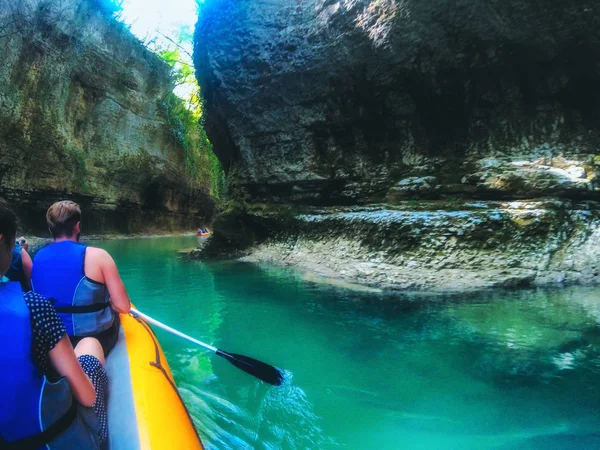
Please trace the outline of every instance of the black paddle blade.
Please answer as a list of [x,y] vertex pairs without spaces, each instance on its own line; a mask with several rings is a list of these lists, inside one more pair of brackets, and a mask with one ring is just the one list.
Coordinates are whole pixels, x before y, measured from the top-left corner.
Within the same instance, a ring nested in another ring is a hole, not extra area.
[[280,369],[257,360],[246,356],[232,353],[228,353],[218,349],[217,350],[216,354],[224,358],[235,366],[253,376],[272,385],[278,386],[282,384],[284,379],[283,373]]

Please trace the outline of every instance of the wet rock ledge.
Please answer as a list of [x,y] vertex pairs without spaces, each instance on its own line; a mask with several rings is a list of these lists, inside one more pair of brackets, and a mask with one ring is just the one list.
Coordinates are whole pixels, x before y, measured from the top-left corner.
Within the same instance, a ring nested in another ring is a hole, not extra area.
[[232,254],[243,250],[247,259],[276,261],[311,269],[324,274],[392,288],[471,288],[598,282],[596,252],[600,198],[600,5],[598,1],[522,0],[426,0],[204,0],[196,30],[194,59],[198,78],[206,99],[204,110],[207,131],[222,162],[229,169],[231,206],[225,207],[214,225],[215,235],[203,254]]
[[[429,201],[412,202],[410,207],[388,206],[306,209],[301,213],[274,211],[261,207],[245,210],[240,222],[232,221],[232,212],[226,217],[233,227],[225,234],[227,223],[217,221],[215,234],[204,248],[196,250],[195,258],[219,255],[237,256],[247,261],[270,262],[298,267],[321,275],[388,289],[422,289],[465,290],[498,287],[523,287],[547,285],[590,284],[600,283],[600,205],[592,201],[574,202],[551,198],[523,201],[484,201],[449,205],[445,202]],[[239,223],[246,223],[244,232]]]

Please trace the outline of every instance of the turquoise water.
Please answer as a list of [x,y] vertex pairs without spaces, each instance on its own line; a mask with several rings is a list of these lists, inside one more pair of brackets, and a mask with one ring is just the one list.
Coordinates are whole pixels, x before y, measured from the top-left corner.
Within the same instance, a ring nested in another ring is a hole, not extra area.
[[195,246],[196,236],[95,242],[113,255],[133,301],[140,310],[195,337],[223,349],[260,359],[286,370],[287,381],[281,388],[262,384],[221,359],[158,330],[160,340],[182,394],[208,449],[326,449],[359,447],[369,449],[600,449],[600,288],[577,288],[547,291],[496,292],[467,296],[412,295],[392,296],[346,290],[308,280],[293,271],[233,262],[205,263],[180,259],[176,250]]

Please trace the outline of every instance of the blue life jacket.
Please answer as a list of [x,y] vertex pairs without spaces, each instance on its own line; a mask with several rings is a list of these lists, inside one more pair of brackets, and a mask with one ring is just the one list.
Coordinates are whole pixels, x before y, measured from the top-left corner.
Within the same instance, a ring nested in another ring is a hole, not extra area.
[[33,339],[30,321],[30,312],[24,300],[20,284],[16,282],[0,282],[0,359],[2,366],[0,373],[0,396],[2,403],[0,410],[0,449],[30,449],[49,448],[53,450],[77,448],[98,448],[98,421],[92,409],[79,406],[72,395],[70,387],[64,378],[52,384],[33,364],[31,351]]
[[93,336],[112,327],[115,314],[110,307],[108,290],[104,284],[90,279],[85,276],[85,262],[86,246],[70,241],[62,241],[49,245],[38,252],[35,257],[32,274],[32,287],[34,291],[50,299],[66,327],[69,336]]
[[11,265],[5,276],[12,281],[17,281],[21,282],[24,278],[23,265],[21,253],[22,246],[16,244],[12,252],[12,256]]
[[23,291],[27,291],[31,289],[30,285],[28,280],[26,280],[23,264],[21,251],[23,247],[19,245],[15,245],[12,252],[12,256],[11,265],[5,276],[7,278],[11,281],[16,281],[20,282],[22,287]]

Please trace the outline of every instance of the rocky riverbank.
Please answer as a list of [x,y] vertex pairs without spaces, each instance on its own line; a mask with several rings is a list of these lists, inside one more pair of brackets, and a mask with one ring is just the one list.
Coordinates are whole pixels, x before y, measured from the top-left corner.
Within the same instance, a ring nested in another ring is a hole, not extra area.
[[214,149],[230,172],[229,193],[233,202],[244,206],[225,208],[215,222],[215,236],[200,255],[232,255],[243,251],[247,260],[284,263],[337,278],[394,289],[457,289],[599,282],[597,249],[600,208],[600,104],[597,87],[600,82],[600,3],[586,0],[580,2],[505,0],[477,1],[360,0],[344,2],[333,0],[204,0],[197,25],[194,58],[197,76],[206,99],[203,115]]
[[[268,262],[293,266],[322,276],[384,289],[447,290],[467,290],[497,287],[523,287],[548,285],[591,284],[600,282],[600,205],[595,202],[574,202],[551,198],[502,202],[494,201],[462,203],[449,206],[447,202],[431,201],[414,202],[408,207],[384,205],[368,207],[314,209],[287,218],[284,223],[276,213],[246,212],[257,229],[263,227],[272,233],[263,239],[258,238],[237,256],[246,261]],[[216,228],[213,242],[195,252],[196,258],[210,253],[211,247],[224,248],[224,230]]]

